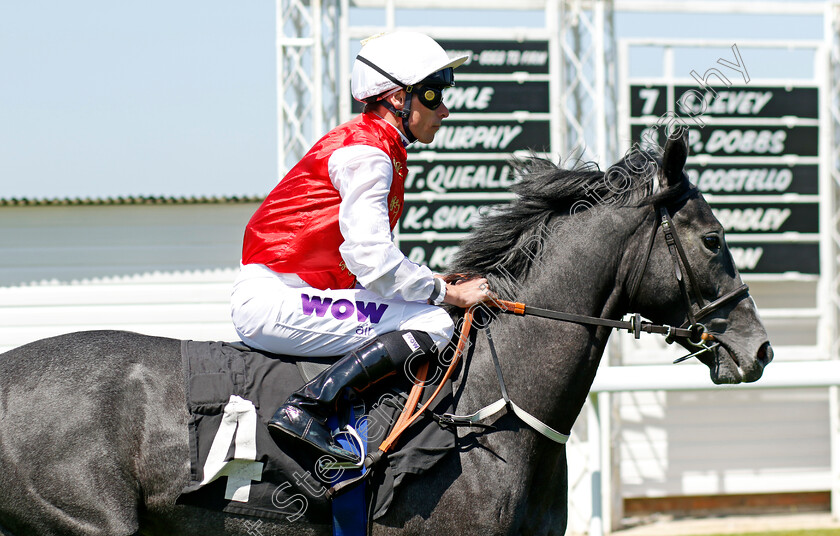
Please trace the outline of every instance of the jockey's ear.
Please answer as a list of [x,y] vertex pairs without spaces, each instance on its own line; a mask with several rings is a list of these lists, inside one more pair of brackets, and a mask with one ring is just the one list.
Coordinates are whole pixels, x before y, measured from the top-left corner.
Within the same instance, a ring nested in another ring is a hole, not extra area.
[[397,110],[402,110],[405,105],[406,91],[401,89],[388,96],[384,99],[388,102]]
[[660,170],[660,183],[663,188],[677,185],[683,181],[683,169],[687,160],[688,152],[687,129],[682,129],[668,137],[665,147]]

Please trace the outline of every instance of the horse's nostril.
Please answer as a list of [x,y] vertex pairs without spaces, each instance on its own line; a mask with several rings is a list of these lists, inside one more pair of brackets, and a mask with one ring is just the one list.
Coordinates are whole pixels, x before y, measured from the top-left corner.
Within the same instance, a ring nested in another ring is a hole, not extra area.
[[769,342],[765,342],[759,349],[756,357],[761,364],[765,366],[772,361],[774,353],[772,348]]

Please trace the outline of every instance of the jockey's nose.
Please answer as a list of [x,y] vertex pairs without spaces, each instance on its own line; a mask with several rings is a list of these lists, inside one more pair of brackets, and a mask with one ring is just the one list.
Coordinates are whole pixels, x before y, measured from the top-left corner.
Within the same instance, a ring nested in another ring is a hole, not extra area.
[[442,102],[436,111],[441,118],[446,118],[450,115],[449,110],[445,103]]

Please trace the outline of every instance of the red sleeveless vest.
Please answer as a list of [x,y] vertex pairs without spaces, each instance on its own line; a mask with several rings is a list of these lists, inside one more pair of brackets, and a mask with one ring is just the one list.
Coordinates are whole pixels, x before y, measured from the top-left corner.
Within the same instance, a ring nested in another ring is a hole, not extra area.
[[355,277],[345,266],[338,249],[344,240],[340,232],[338,220],[339,206],[341,199],[328,174],[328,159],[337,148],[355,145],[366,145],[378,148],[391,157],[393,168],[393,178],[388,198],[390,228],[393,230],[403,210],[407,155],[398,131],[375,114],[362,114],[354,119],[335,128],[318,141],[300,161],[269,194],[250,220],[245,230],[242,259],[243,264],[263,264],[278,273],[294,273],[312,287],[322,289],[336,289],[351,288],[355,285]]

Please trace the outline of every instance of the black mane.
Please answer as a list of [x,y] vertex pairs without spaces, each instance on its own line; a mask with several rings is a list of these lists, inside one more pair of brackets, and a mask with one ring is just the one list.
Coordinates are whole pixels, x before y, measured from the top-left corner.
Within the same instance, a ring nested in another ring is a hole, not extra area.
[[592,164],[580,165],[573,169],[564,169],[547,160],[534,157],[514,162],[514,167],[521,180],[510,189],[518,196],[508,204],[500,207],[482,218],[463,242],[450,267],[448,272],[486,276],[500,297],[513,298],[517,284],[527,273],[534,260],[539,257],[547,233],[549,221],[555,217],[564,217],[602,205],[619,206],[642,206],[665,203],[683,193],[688,186],[687,180],[677,188],[672,188],[654,193],[660,159],[654,153],[636,151],[603,172]]

